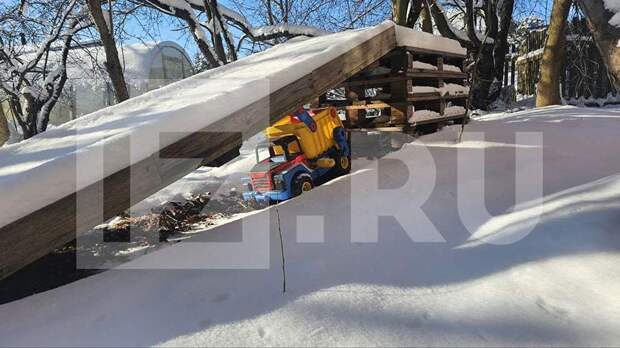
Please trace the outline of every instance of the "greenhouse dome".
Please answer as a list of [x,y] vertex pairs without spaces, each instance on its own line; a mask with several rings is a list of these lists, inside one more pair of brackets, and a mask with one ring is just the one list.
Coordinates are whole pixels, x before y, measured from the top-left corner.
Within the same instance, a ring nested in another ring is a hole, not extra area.
[[[113,89],[104,67],[105,55],[101,46],[86,49],[74,50],[69,57],[67,70],[68,80],[61,99],[54,109],[50,117],[50,124],[58,125],[81,116],[101,109],[116,103]],[[124,67],[124,75],[129,91],[130,97],[134,97],[190,76],[194,73],[192,65],[187,53],[183,48],[174,42],[166,41],[154,43],[142,43],[125,46],[119,49],[120,60]]]

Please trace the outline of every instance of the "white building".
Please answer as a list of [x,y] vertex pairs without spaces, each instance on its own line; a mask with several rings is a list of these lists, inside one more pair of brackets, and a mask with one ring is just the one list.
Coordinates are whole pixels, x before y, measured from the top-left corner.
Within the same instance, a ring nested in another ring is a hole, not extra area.
[[[54,109],[50,117],[50,124],[58,125],[81,116],[115,104],[114,92],[103,66],[105,55],[102,48],[98,47],[73,52],[68,63],[68,79],[62,98]],[[194,74],[191,62],[185,50],[174,42],[166,41],[157,43],[135,44],[119,48],[119,55],[124,68],[124,74],[129,90],[130,97],[134,97],[176,81],[189,77]]]
[[[112,87],[103,64],[105,60],[105,54],[102,47],[72,49],[68,58],[67,69],[68,80],[63,91],[63,95],[50,114],[50,125],[59,125],[83,115],[91,113],[116,103]],[[185,78],[194,74],[190,58],[185,50],[175,42],[165,41],[154,43],[140,43],[119,47],[120,60],[123,65],[125,79],[128,85],[130,97],[134,97],[165,85]],[[7,102],[0,96],[0,117],[5,117],[8,121],[11,131],[18,129],[15,124]],[[0,134],[0,146],[8,136]],[[51,57],[59,54],[53,51]]]

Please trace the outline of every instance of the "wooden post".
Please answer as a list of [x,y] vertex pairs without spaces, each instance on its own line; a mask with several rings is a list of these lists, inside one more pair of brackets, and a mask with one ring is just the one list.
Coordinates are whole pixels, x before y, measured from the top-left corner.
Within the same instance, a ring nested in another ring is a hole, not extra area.
[[[365,88],[358,86],[351,86],[345,88],[347,100],[348,105],[360,105],[364,103],[363,99],[365,98]],[[352,126],[360,126],[364,123],[366,114],[365,115],[365,110],[359,109],[347,109],[347,118]]]
[[390,60],[390,65],[392,69],[392,73],[395,74],[409,71],[411,66],[412,58],[410,54],[406,50],[402,49],[398,49],[391,55]]
[[408,100],[409,92],[412,86],[411,80],[407,79],[390,83],[391,98],[390,105],[391,106],[390,113],[390,122],[393,124],[401,124],[406,123],[411,116],[411,109]]
[[516,70],[516,59],[512,59],[511,64],[512,75],[511,76],[511,85],[515,86]]
[[508,85],[509,81],[508,77],[509,75],[509,66],[508,62],[505,62],[504,67],[504,78],[503,85],[506,86]]

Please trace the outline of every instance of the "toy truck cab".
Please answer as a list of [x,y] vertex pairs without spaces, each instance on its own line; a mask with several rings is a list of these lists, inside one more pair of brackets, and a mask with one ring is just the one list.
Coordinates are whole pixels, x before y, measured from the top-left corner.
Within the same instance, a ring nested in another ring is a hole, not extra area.
[[257,163],[250,172],[247,184],[248,191],[243,193],[243,199],[267,202],[274,202],[283,201],[308,191],[331,176],[346,174],[350,169],[350,153],[347,138],[339,118],[334,109],[325,109],[317,112],[300,109],[298,112],[279,121],[273,126],[266,129],[267,143],[259,144],[256,149],[256,157]]

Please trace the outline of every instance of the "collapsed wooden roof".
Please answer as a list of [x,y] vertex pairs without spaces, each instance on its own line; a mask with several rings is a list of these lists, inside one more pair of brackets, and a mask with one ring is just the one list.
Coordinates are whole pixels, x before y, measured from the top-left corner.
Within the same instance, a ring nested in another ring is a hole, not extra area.
[[114,216],[192,171],[203,163],[224,163],[235,153],[244,138],[248,138],[297,108],[333,88],[387,54],[398,46],[419,46],[426,49],[452,50],[461,55],[465,51],[454,41],[396,26],[387,21],[374,27],[303,40],[295,40],[220,68],[215,69],[86,116],[18,144],[0,149],[0,184],[5,198],[0,204],[0,280],[73,239],[78,235]]

